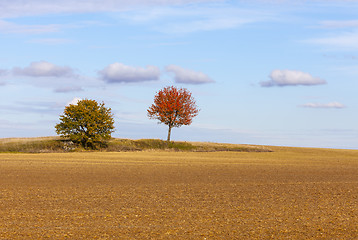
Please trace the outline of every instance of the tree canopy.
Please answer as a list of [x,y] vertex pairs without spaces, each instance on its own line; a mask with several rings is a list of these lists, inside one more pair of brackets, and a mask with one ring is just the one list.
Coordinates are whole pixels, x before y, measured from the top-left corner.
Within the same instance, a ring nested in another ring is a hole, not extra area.
[[71,104],[65,107],[63,115],[60,115],[60,123],[55,126],[57,134],[69,139],[76,143],[80,143],[84,148],[96,148],[96,145],[102,143],[111,138],[111,133],[114,132],[114,122],[113,115],[111,112],[111,108],[106,108],[104,103],[98,103],[97,101],[88,99],[77,101],[77,104]]
[[199,110],[196,105],[196,103],[190,92],[184,88],[178,88],[174,86],[169,86],[171,87],[166,87],[158,92],[157,93],[154,98],[154,102],[147,111],[147,114],[150,119],[155,119],[159,120],[159,123],[163,123],[169,126],[167,141],[170,142],[171,129],[174,127],[180,127],[183,125],[190,125],[194,117],[198,115]]

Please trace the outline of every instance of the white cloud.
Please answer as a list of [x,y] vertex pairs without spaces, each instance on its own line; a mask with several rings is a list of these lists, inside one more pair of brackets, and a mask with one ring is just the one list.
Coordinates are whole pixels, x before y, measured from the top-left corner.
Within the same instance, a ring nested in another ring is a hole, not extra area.
[[82,87],[74,86],[66,86],[62,87],[59,87],[54,90],[57,93],[61,93],[74,92],[83,91],[83,88]]
[[343,49],[351,49],[358,50],[358,31],[350,31],[352,32],[337,33],[332,36],[328,37],[317,38],[308,40],[305,42],[321,45],[328,47],[338,48]]
[[[0,78],[8,75],[8,70],[4,69],[0,69]],[[7,82],[2,80],[0,80],[0,86],[3,86],[7,84]]]
[[149,65],[145,68],[135,67],[125,65],[121,63],[114,63],[109,65],[101,71],[99,73],[103,80],[109,83],[118,83],[123,82],[127,83],[134,82],[138,82],[158,80],[160,76],[160,71],[158,67]]
[[179,23],[174,23],[164,24],[156,28],[156,30],[161,31],[167,33],[182,34],[201,31],[208,31],[228,29],[232,29],[247,23],[254,22],[247,19],[243,19],[226,17],[222,17],[221,19],[207,18],[209,19],[199,20],[186,21]]
[[119,1],[107,0],[100,1],[94,0],[80,0],[76,1],[70,0],[57,1],[37,0],[32,0],[30,5],[29,1],[21,0],[3,0],[4,4],[0,6],[1,10],[0,15],[0,32],[13,33],[35,33],[58,32],[64,28],[81,26],[52,24],[46,25],[23,25],[1,20],[27,16],[34,16],[65,13],[70,14],[108,12],[113,18],[116,14],[120,20],[124,20],[138,24],[145,24],[150,23],[149,27],[156,31],[173,34],[182,34],[200,31],[207,31],[236,28],[245,24],[272,19],[273,14],[265,9],[243,9],[228,3],[224,0],[135,0],[131,1],[127,0],[117,0]]
[[345,108],[345,105],[342,104],[338,102],[332,102],[330,103],[325,104],[319,103],[309,103],[302,105],[302,107],[311,108],[334,108],[338,109]]
[[33,16],[49,14],[64,13],[80,13],[101,12],[108,11],[112,12],[128,10],[135,7],[172,5],[197,3],[204,2],[216,2],[219,0],[115,0],[117,1],[109,0],[104,0],[100,1],[96,0],[79,0],[75,1],[71,0],[54,0],[50,1],[46,0],[2,0],[0,5],[1,7],[0,18],[10,18],[26,16]]
[[77,105],[77,103],[83,99],[77,97],[73,98],[70,102],[68,102],[66,106],[73,105]]
[[175,82],[178,83],[195,84],[199,84],[212,83],[215,81],[205,74],[201,72],[197,72],[190,70],[174,65],[170,65],[166,67],[166,71],[171,72],[175,74]]
[[[4,33],[21,34],[37,34],[59,32],[66,28],[75,28],[93,25],[93,23],[85,22],[80,23],[62,24],[21,24],[12,22],[11,19],[32,16],[39,16],[55,14],[70,14],[93,13],[117,13],[121,14],[126,12],[144,8],[148,9],[166,6],[178,6],[180,5],[210,2],[220,2],[225,0],[132,0],[119,0],[115,1],[111,0],[104,0],[100,1],[96,0],[79,0],[75,1],[71,0],[54,0],[50,1],[46,0],[31,0],[30,2],[25,0],[0,0],[0,32]],[[38,40],[43,41],[47,44],[54,44],[63,43],[64,39],[49,39],[45,40]]]
[[61,38],[44,38],[42,39],[36,39],[29,41],[32,43],[44,44],[51,45],[57,45],[71,43],[73,42],[73,40]]
[[8,70],[4,69],[0,69],[0,78],[2,76],[6,76],[8,74]]
[[44,61],[40,61],[42,62],[32,62],[28,67],[24,68],[18,68],[18,67],[13,69],[13,73],[14,75],[18,75],[34,77],[73,77],[75,76],[74,71],[72,68],[64,66],[58,66],[51,63]]
[[269,76],[271,80],[267,81],[264,81],[260,83],[262,87],[266,87],[279,86],[281,87],[286,86],[295,86],[302,85],[306,86],[317,85],[326,84],[326,81],[320,78],[316,77],[314,77],[308,73],[292,70],[273,70]]
[[321,45],[325,47],[352,50],[358,50],[358,20],[326,20],[319,23],[318,27],[331,30],[327,35],[321,37],[313,38],[309,39],[303,42],[307,43]]
[[353,27],[358,28],[358,20],[343,20],[339,21],[335,20],[326,20],[326,21],[319,22],[321,26],[327,28],[351,28]]
[[169,6],[129,11],[120,14],[120,18],[135,24],[150,24],[149,27],[157,31],[172,34],[183,34],[201,31],[208,31],[230,29],[236,28],[246,24],[262,21],[266,21],[273,18],[273,14],[265,10],[251,10],[243,9],[227,4],[217,4],[186,5],[182,6]]
[[33,34],[50,33],[57,32],[61,29],[60,25],[51,24],[47,25],[25,25],[17,24],[6,21],[0,20],[0,32],[9,33],[14,33]]

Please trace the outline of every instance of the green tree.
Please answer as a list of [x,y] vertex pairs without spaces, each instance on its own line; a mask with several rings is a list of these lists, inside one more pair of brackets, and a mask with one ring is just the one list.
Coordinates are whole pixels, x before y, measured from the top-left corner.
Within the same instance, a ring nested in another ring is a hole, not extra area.
[[113,115],[110,108],[106,108],[103,103],[100,104],[94,100],[85,99],[77,102],[77,104],[71,104],[65,107],[63,115],[60,115],[60,123],[55,126],[57,135],[58,133],[62,137],[67,138],[76,143],[81,144],[85,148],[90,148],[95,149],[97,144],[102,144],[111,138],[111,133],[114,132],[114,122]]

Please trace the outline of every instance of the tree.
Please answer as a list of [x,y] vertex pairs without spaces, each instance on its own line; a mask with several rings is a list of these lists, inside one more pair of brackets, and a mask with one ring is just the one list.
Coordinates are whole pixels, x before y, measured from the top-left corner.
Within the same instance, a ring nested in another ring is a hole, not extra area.
[[166,87],[158,92],[157,93],[154,98],[154,102],[147,111],[147,114],[150,119],[155,119],[159,120],[159,123],[163,123],[169,126],[167,141],[170,142],[171,130],[174,127],[179,127],[183,125],[190,125],[194,117],[198,115],[199,110],[196,105],[196,103],[190,92],[184,88],[179,88],[172,86]]
[[68,138],[72,141],[76,143],[80,143],[83,147],[87,148],[89,147],[93,149],[96,148],[96,143],[104,143],[104,141],[111,138],[111,134],[114,130],[114,124],[113,115],[110,108],[106,108],[103,103],[99,104],[94,100],[85,99],[77,102],[77,104],[71,104],[65,107],[63,115],[60,115],[60,123],[55,126],[57,134],[61,135],[61,137]]

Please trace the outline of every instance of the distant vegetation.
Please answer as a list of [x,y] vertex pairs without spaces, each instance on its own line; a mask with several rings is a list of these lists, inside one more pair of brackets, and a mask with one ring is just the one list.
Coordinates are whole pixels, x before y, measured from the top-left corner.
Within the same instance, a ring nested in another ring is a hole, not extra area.
[[[269,148],[260,146],[229,144],[210,143],[198,142],[172,142],[168,143],[166,141],[155,139],[144,139],[136,140],[111,138],[107,143],[97,150],[98,151],[118,152],[127,151],[143,151],[154,150],[177,151],[186,151],[205,152],[224,151],[253,152],[272,152]],[[64,152],[88,151],[79,144],[75,144],[71,141],[62,139],[59,137],[43,137],[41,138],[10,138],[0,139],[0,152],[25,153],[41,153]]]

